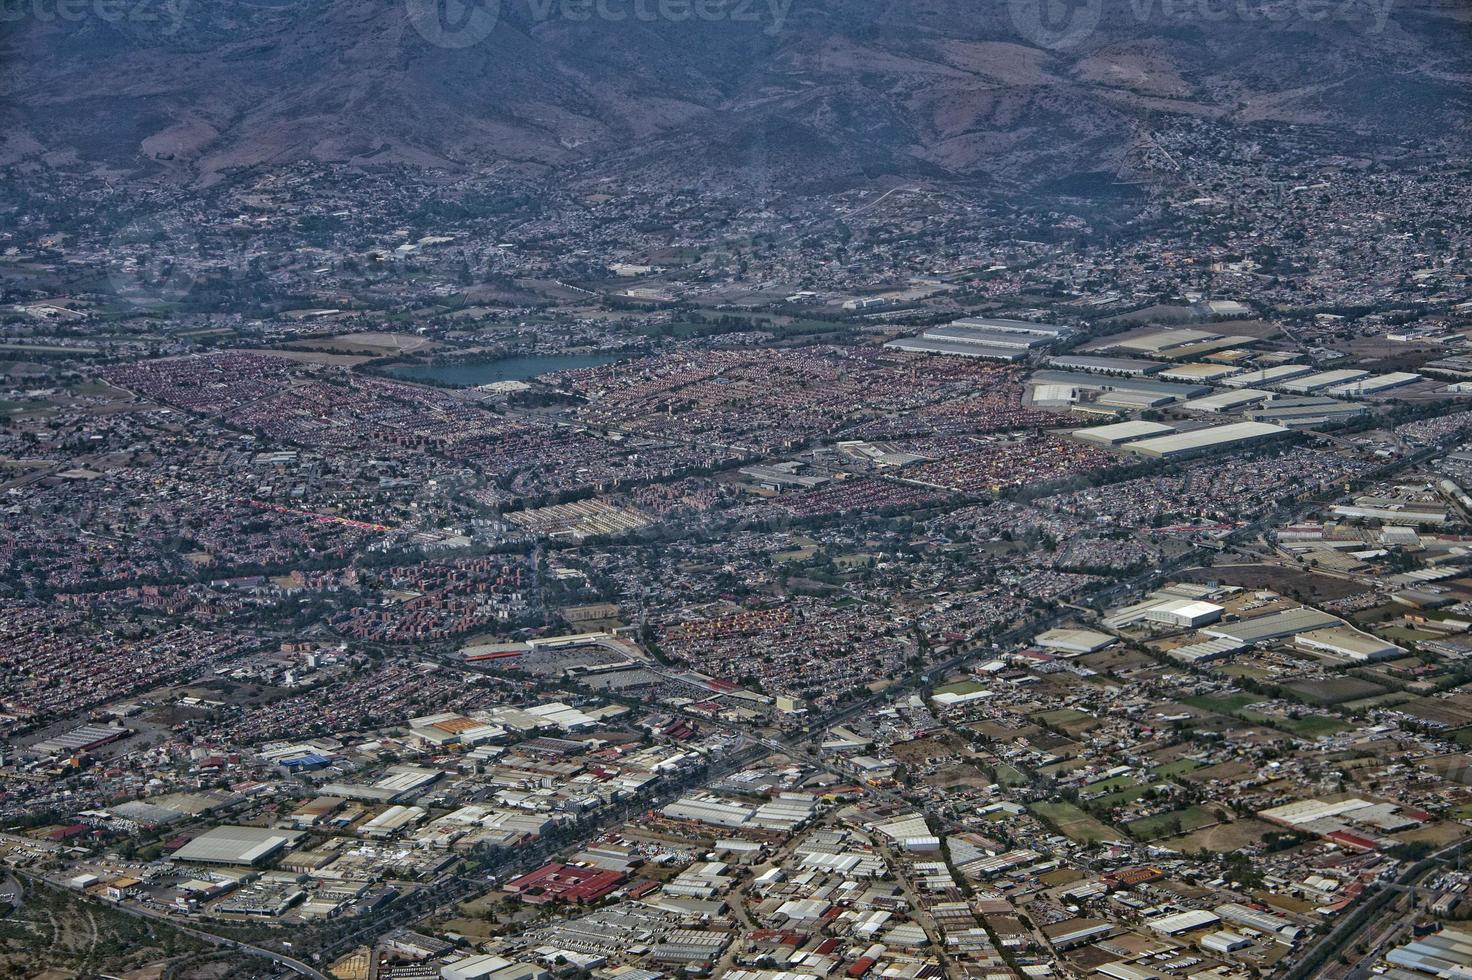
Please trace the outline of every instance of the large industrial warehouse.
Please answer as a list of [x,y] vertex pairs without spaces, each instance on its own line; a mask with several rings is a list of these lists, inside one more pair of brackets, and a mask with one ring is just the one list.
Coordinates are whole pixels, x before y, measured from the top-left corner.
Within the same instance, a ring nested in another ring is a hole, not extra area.
[[216,827],[196,837],[173,853],[173,860],[230,865],[254,865],[276,854],[302,836],[300,832],[279,829],[235,826],[224,825]]
[[1127,421],[1076,430],[1071,434],[1075,439],[1097,445],[1113,447],[1147,438],[1163,436],[1175,431],[1174,427],[1161,423],[1146,421]]
[[1280,365],[1237,375],[1222,381],[1223,385],[1234,388],[1259,387],[1281,383],[1289,380],[1306,376],[1314,373],[1312,368],[1304,365]]
[[1124,448],[1147,457],[1166,459],[1176,459],[1214,450],[1239,447],[1287,435],[1291,430],[1279,426],[1261,422],[1241,422],[1232,424],[1177,433],[1128,443]]
[[1005,361],[1019,360],[1032,349],[1049,345],[1072,332],[1068,327],[1011,320],[980,318],[964,318],[946,325],[929,328],[916,337],[899,338],[887,344],[889,348],[921,353],[947,354]]

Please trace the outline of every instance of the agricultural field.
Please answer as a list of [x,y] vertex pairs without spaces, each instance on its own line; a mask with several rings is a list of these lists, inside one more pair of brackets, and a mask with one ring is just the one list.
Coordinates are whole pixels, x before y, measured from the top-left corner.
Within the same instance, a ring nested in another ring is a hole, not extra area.
[[1072,803],[1060,802],[1036,802],[1029,807],[1031,811],[1062,834],[1079,843],[1092,844],[1104,841],[1125,839],[1123,834],[1089,815]]
[[1092,807],[1111,808],[1124,805],[1133,802],[1149,793],[1153,787],[1148,784],[1140,784],[1132,783],[1088,801]]
[[1182,699],[1182,703],[1200,710],[1221,715],[1231,716],[1242,710],[1247,706],[1262,700],[1259,695],[1245,694],[1218,696],[1199,695]]
[[1284,685],[1282,689],[1293,697],[1306,703],[1318,705],[1335,705],[1351,701],[1375,698],[1389,693],[1385,688],[1372,682],[1351,677],[1336,677],[1326,679],[1291,682]]
[[1166,841],[1163,845],[1180,852],[1189,853],[1205,850],[1215,853],[1229,854],[1260,843],[1266,836],[1283,829],[1254,818],[1249,818],[1216,824]]
[[1081,788],[1081,792],[1085,794],[1104,793],[1110,793],[1136,785],[1136,779],[1129,773],[1111,778],[1088,784]]
[[1214,812],[1201,806],[1191,806],[1184,809],[1158,814],[1128,823],[1124,826],[1129,835],[1139,841],[1154,841],[1162,838],[1192,833],[1219,821],[1219,816]]
[[1030,715],[1030,719],[1048,728],[1059,729],[1074,736],[1098,726],[1098,720],[1085,712],[1074,709],[1066,708],[1050,711],[1041,712]]
[[1026,785],[1032,781],[1025,773],[1010,764],[1003,763],[992,766],[993,779],[1003,786],[1010,787]]
[[1153,775],[1163,778],[1170,778],[1187,773],[1203,767],[1204,764],[1196,760],[1182,758],[1156,767],[1153,771]]
[[1310,739],[1333,734],[1351,727],[1349,723],[1329,715],[1302,714],[1297,717],[1270,713],[1252,709],[1247,706],[1264,700],[1259,696],[1244,693],[1235,695],[1219,696],[1197,696],[1183,699],[1183,703],[1200,710],[1223,716],[1236,718],[1251,724],[1271,727],[1305,739]]
[[1342,599],[1362,591],[1362,587],[1355,583],[1321,574],[1269,564],[1200,567],[1186,570],[1179,575],[1183,580],[1200,582],[1213,581],[1250,589],[1265,589],[1312,604]]

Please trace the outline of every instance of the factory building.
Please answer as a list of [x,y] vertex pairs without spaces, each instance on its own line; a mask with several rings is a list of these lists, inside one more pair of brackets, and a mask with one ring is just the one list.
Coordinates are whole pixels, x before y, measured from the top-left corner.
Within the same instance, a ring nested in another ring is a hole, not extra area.
[[1356,369],[1341,369],[1316,373],[1278,383],[1277,387],[1288,392],[1305,394],[1349,383],[1369,376],[1369,372]]
[[255,865],[273,856],[304,835],[300,832],[280,829],[234,826],[218,826],[196,837],[175,851],[172,856],[175,861],[236,865]]
[[1409,510],[1401,508],[1352,505],[1335,505],[1331,511],[1337,516],[1354,520],[1375,520],[1386,524],[1399,525],[1425,524],[1432,525],[1442,525],[1448,518],[1446,511],[1425,510]]
[[585,904],[597,901],[615,891],[626,879],[624,875],[616,872],[551,862],[532,872],[507,882],[503,889],[509,893],[521,896],[522,900],[531,904],[542,904],[558,901]]
[[1302,649],[1317,652],[1323,652],[1357,662],[1369,662],[1403,656],[1407,651],[1395,645],[1346,626],[1340,626],[1308,631],[1295,636],[1295,645]]
[[1056,337],[1031,333],[1001,331],[975,326],[953,324],[926,329],[921,336],[929,339],[1002,348],[1011,348],[1026,351],[1055,342]]
[[1259,443],[1289,434],[1289,430],[1283,427],[1260,422],[1242,422],[1137,441],[1126,445],[1130,451],[1152,458],[1177,459],[1212,451],[1226,450]]
[[1384,958],[1393,966],[1431,977],[1453,977],[1472,972],[1472,933],[1463,929],[1443,928],[1441,931],[1393,949]]
[[1170,396],[1140,391],[1116,390],[1105,392],[1097,397],[1095,405],[1130,410],[1143,410],[1167,406],[1176,399]]
[[950,355],[1008,362],[1021,360],[1027,354],[1025,349],[989,346],[970,343],[932,339],[922,336],[911,338],[903,338],[888,342],[886,348],[915,353]]
[[1178,662],[1189,664],[1202,664],[1228,656],[1245,648],[1246,644],[1232,639],[1214,638],[1181,646],[1168,651],[1167,656]]
[[427,816],[427,810],[417,806],[394,805],[363,824],[359,831],[363,836],[375,838],[385,838],[394,836],[405,829],[417,824]]
[[1116,349],[1138,351],[1151,354],[1162,354],[1167,351],[1225,339],[1221,334],[1190,328],[1170,328],[1151,331],[1114,342],[1111,346]]
[[980,317],[965,317],[952,322],[951,327],[966,327],[996,333],[1031,335],[1054,341],[1069,336],[1074,332],[1072,328],[1059,324],[1041,323],[1011,319]]
[[1218,624],[1201,631],[1209,636],[1230,639],[1249,645],[1326,628],[1343,625],[1343,621],[1327,613],[1307,607],[1298,607],[1277,613],[1227,624]]
[[1127,377],[1143,377],[1161,372],[1169,365],[1165,362],[1152,361],[1130,358],[1083,355],[1064,355],[1049,359],[1046,364],[1052,368],[1069,371],[1081,371],[1089,373]]
[[1080,441],[1108,447],[1113,447],[1148,437],[1163,435],[1176,431],[1172,426],[1160,423],[1145,421],[1127,421],[1118,423],[1075,430],[1071,433],[1072,437]]
[[1220,954],[1228,954],[1252,947],[1251,940],[1241,934],[1225,930],[1221,930],[1205,937],[1201,940],[1200,945],[1204,950]]
[[1243,413],[1249,420],[1280,425],[1289,428],[1299,428],[1316,426],[1343,421],[1364,414],[1367,409],[1362,405],[1348,403],[1327,398],[1306,397],[1281,399]]
[[1272,393],[1261,389],[1247,388],[1233,391],[1220,391],[1204,397],[1190,400],[1181,406],[1188,410],[1205,413],[1225,413],[1271,400],[1275,397]]
[[1159,603],[1145,611],[1145,619],[1149,622],[1184,628],[1198,628],[1220,620],[1225,608],[1216,604],[1198,600],[1182,599],[1171,599]]
[[1279,365],[1236,375],[1221,382],[1224,386],[1234,388],[1261,387],[1279,384],[1286,381],[1307,376],[1314,373],[1313,368],[1302,365]]
[[1106,648],[1116,642],[1115,638],[1107,634],[1092,630],[1080,629],[1057,628],[1048,630],[1036,636],[1033,641],[1042,648],[1068,654],[1080,655],[1096,652]]
[[1157,918],[1146,922],[1147,927],[1153,931],[1163,935],[1172,936],[1213,925],[1220,921],[1219,915],[1205,910],[1191,910]]
[[123,726],[90,724],[36,743],[30,747],[30,751],[38,755],[82,754],[119,740],[131,734],[131,730]]
[[1204,363],[1188,363],[1176,366],[1160,374],[1161,380],[1189,383],[1216,383],[1240,373],[1240,369],[1233,366]]
[[1072,332],[1068,327],[1011,320],[972,317],[955,321],[947,325],[929,328],[916,337],[896,339],[885,345],[889,348],[919,353],[945,354],[1005,361],[1019,360],[1032,350],[1050,345]]
[[815,815],[815,805],[811,797],[800,794],[783,794],[757,807],[708,794],[693,794],[685,796],[665,806],[662,810],[663,815],[672,819],[693,821],[726,828],[752,828],[772,831],[791,832],[809,821]]
[[1279,915],[1262,911],[1237,903],[1228,903],[1216,907],[1214,911],[1222,921],[1253,929],[1287,943],[1295,942],[1305,934],[1305,929]]
[[1408,372],[1396,372],[1383,375],[1375,375],[1327,389],[1325,393],[1337,397],[1365,397],[1389,391],[1421,380],[1421,375]]
[[1119,630],[1145,623],[1173,626],[1196,627],[1219,619],[1225,608],[1205,600],[1218,598],[1235,590],[1230,588],[1199,586],[1189,583],[1176,583],[1151,592],[1142,601],[1113,610],[1103,620],[1104,625],[1111,630]]
[[547,970],[532,964],[513,962],[502,957],[490,954],[474,954],[444,966],[440,970],[441,980],[547,980],[550,976]]
[[1197,384],[1181,384],[1141,378],[1109,377],[1079,372],[1045,370],[1035,372],[1027,382],[1031,387],[1058,385],[1081,390],[1109,393],[1128,393],[1149,396],[1154,399],[1168,402],[1187,399],[1209,394],[1211,390],[1210,386]]

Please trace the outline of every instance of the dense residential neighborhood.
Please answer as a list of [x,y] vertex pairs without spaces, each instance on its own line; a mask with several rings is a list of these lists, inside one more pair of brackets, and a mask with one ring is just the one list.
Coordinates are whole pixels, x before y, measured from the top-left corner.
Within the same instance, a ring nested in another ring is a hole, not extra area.
[[[1472,172],[1446,147],[1260,121],[1168,112],[1178,92],[1150,90],[1148,161],[1024,195],[880,172],[858,185],[681,183],[588,165],[548,174],[530,161],[413,166],[369,152],[223,168],[192,185],[126,181],[70,159],[0,158],[0,838],[0,976],[205,980],[293,975],[341,980],[894,980],[1443,978],[1472,975],[1472,225],[1464,219]],[[1134,48],[1068,78],[1146,76]],[[1017,72],[1017,45],[996,44],[994,72]],[[868,51],[832,48],[825,59],[890,65]]]

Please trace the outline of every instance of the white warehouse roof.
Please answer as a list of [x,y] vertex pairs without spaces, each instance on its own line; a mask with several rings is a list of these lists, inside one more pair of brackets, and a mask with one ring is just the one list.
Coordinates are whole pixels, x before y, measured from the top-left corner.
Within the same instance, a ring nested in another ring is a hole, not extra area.
[[1286,435],[1290,430],[1280,426],[1259,422],[1240,422],[1147,439],[1128,444],[1128,450],[1144,455],[1160,458],[1175,457],[1248,443]]
[[1136,420],[1080,429],[1072,431],[1072,436],[1077,440],[1103,445],[1114,446],[1140,439],[1175,432],[1174,427],[1161,423]]
[[1221,920],[1215,913],[1205,910],[1190,910],[1148,921],[1146,925],[1153,931],[1166,935],[1173,935],[1215,924]]
[[303,835],[299,832],[269,828],[230,826],[216,827],[198,836],[172,854],[174,860],[212,863],[249,865],[269,857],[294,842]]

